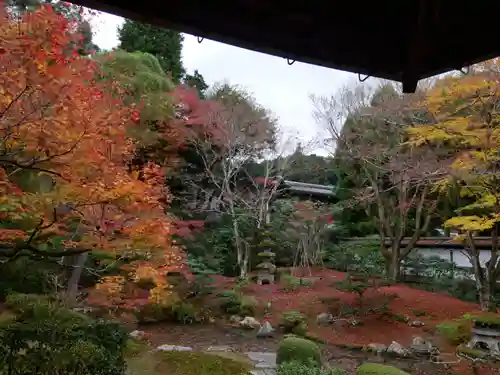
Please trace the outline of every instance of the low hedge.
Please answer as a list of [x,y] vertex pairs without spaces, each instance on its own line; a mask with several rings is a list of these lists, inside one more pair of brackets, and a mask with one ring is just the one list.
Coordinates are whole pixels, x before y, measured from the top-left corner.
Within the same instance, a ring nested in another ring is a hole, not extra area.
[[306,364],[315,363],[321,366],[321,352],[319,347],[315,342],[296,336],[287,336],[280,343],[277,352],[277,364],[279,365],[286,362],[297,362]]

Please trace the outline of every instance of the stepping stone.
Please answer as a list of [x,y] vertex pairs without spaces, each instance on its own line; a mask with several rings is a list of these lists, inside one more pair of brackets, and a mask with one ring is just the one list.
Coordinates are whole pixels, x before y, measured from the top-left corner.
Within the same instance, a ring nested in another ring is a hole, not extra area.
[[276,369],[276,353],[268,352],[247,352],[243,354],[248,356],[249,359],[255,363],[255,368],[259,370],[262,369]]
[[276,375],[277,373],[275,369],[254,369],[256,370],[252,370],[249,372],[253,375]]
[[156,348],[157,350],[162,351],[191,351],[194,350],[190,347],[188,347],[173,345],[164,344]]

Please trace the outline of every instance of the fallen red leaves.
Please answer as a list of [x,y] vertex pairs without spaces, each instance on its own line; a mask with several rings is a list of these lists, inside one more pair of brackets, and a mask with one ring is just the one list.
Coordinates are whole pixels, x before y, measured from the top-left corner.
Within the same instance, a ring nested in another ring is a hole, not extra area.
[[[378,299],[385,294],[393,294],[398,296],[390,305],[390,309],[393,315],[421,321],[425,323],[425,327],[412,327],[405,323],[394,319],[368,315],[361,318],[363,325],[357,326],[350,326],[346,324],[336,324],[332,326],[318,327],[314,321],[318,313],[327,312],[326,306],[320,301],[325,298],[338,297],[342,305],[353,305],[355,296],[353,294],[340,291],[331,286],[333,281],[338,281],[344,279],[345,273],[328,270],[315,270],[311,276],[319,278],[312,287],[301,287],[292,292],[283,292],[279,284],[261,286],[256,284],[251,284],[245,287],[245,294],[254,296],[264,305],[271,303],[270,313],[265,317],[273,324],[277,325],[281,313],[288,310],[298,310],[307,314],[311,321],[309,325],[311,333],[332,344],[363,345],[374,343],[389,344],[393,341],[397,341],[403,345],[410,344],[414,335],[425,336],[425,329],[445,320],[456,318],[478,309],[477,305],[459,300],[450,296],[414,289],[404,285],[396,285],[388,287],[383,287],[376,291],[366,293],[366,298]],[[221,288],[228,288],[231,284],[231,278],[217,277],[215,283]]]

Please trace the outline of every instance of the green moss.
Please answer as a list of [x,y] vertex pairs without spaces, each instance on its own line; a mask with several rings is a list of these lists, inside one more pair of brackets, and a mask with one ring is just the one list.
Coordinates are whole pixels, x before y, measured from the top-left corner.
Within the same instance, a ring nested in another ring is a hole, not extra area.
[[140,356],[127,359],[127,375],[230,375],[247,375],[252,368],[249,364],[220,356],[204,353],[175,351],[169,352],[160,352],[147,352]]
[[476,349],[470,348],[463,344],[462,344],[457,347],[457,352],[466,356],[472,358],[482,359],[487,357],[487,353],[483,351]]
[[148,351],[149,348],[148,345],[144,342],[136,340],[130,339],[126,341],[125,356],[128,358],[136,357]]
[[500,318],[497,314],[491,313],[482,313],[484,314],[471,315],[471,320],[476,324],[487,326],[500,326]]
[[447,340],[450,344],[454,345],[458,345],[466,342],[470,340],[471,336],[471,327],[469,322],[465,319],[459,319],[457,320],[443,323],[438,325],[437,329],[440,335]]
[[321,354],[319,346],[313,341],[294,336],[289,336],[284,338],[279,345],[277,352],[277,364],[279,365],[285,362],[295,361],[303,363],[309,363],[311,360],[321,366]]
[[252,367],[239,361],[218,356],[202,353],[171,351],[173,352],[166,352],[158,353],[161,358],[161,365],[158,367],[167,370],[164,372],[173,375],[238,375],[247,374]]
[[386,365],[374,363],[366,363],[362,365],[357,369],[356,375],[411,375],[406,372],[394,367]]

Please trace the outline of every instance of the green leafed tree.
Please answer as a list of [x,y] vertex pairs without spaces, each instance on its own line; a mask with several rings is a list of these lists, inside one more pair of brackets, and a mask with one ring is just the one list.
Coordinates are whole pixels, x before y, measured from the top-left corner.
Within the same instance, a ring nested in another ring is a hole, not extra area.
[[141,52],[148,53],[156,57],[163,71],[171,75],[173,83],[180,83],[185,73],[182,61],[182,53],[183,37],[181,33],[168,29],[130,20],[126,20],[122,26],[118,29],[118,34],[120,42],[119,48],[129,52]]
[[96,56],[101,62],[104,75],[102,79],[119,82],[122,91],[120,95],[129,103],[140,104],[140,114],[133,136],[143,146],[140,151],[141,155],[140,159],[144,161],[154,156],[156,160],[160,160],[161,155],[168,145],[164,144],[164,132],[174,115],[174,108],[172,102],[172,92],[175,86],[170,79],[164,72],[157,58],[149,53],[135,52],[131,53],[122,50],[118,50],[111,53],[103,53]]
[[209,87],[204,78],[199,72],[198,70],[195,70],[193,74],[187,74],[184,76],[183,83],[188,86],[189,86],[197,89],[198,95],[201,99],[205,99],[206,96],[206,92]]

